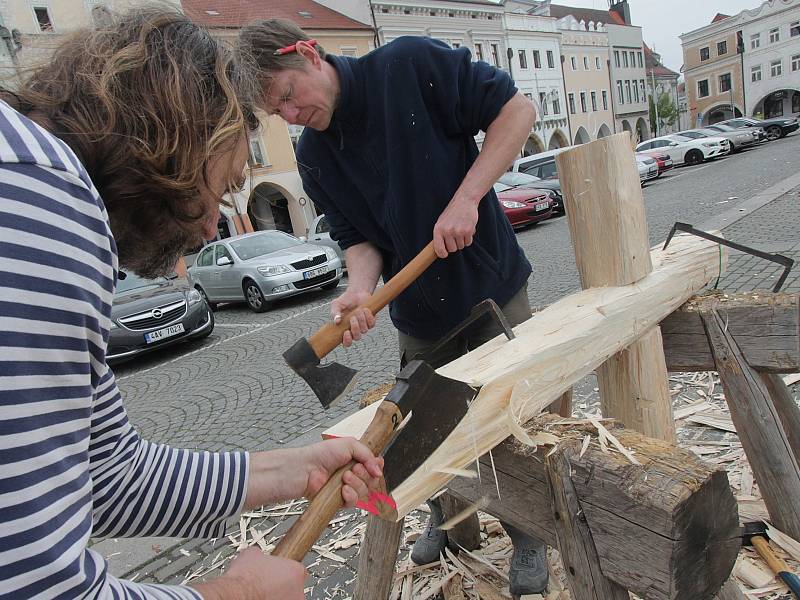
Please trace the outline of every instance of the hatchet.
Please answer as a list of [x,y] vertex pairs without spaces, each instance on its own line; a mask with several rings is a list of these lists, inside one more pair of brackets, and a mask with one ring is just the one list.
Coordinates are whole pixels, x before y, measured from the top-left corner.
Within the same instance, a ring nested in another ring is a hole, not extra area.
[[[350,328],[349,318],[353,311],[344,314],[338,325],[332,322],[323,325],[312,337],[299,339],[294,345],[283,353],[283,357],[289,366],[306,381],[326,409],[338,399],[346,394],[355,382],[357,371],[335,362],[320,366],[320,360],[341,344],[344,332]],[[355,309],[368,308],[375,315],[400,294],[424,272],[437,259],[432,241],[425,248],[382,287],[373,294],[361,305]]]
[[[398,374],[396,383],[385,399],[380,403],[373,419],[360,440],[376,455],[384,451],[384,478],[387,491],[393,490],[418,468],[449,435],[467,412],[469,403],[477,394],[477,390],[462,382],[438,375],[425,361],[414,360]],[[325,485],[311,500],[306,510],[295,522],[273,551],[273,555],[301,561],[328,525],[331,519],[343,506],[341,491],[343,474],[354,465],[355,460],[333,474]],[[395,436],[395,432],[410,414],[410,418]]]

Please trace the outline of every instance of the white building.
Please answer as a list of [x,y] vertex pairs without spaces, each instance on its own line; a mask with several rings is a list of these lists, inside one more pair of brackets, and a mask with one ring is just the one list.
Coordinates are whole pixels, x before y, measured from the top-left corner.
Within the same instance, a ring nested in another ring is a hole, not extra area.
[[[648,92],[654,103],[658,102],[663,97],[667,97],[674,108],[679,110],[679,103],[678,83],[680,75],[668,68],[662,63],[660,55],[645,45],[644,47],[647,76],[646,81]],[[657,115],[658,120],[656,130],[652,131],[653,135],[658,136],[681,131],[680,120],[677,116],[671,125],[665,121],[662,115]]]

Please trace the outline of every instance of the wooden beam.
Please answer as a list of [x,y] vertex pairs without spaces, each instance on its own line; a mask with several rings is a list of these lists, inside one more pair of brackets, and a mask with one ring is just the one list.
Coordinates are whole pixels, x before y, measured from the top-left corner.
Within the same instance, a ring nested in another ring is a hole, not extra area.
[[771,399],[796,460],[800,465],[800,411],[785,383],[780,376],[770,373],[761,373],[761,378]]
[[773,373],[791,373],[800,372],[800,294],[753,292],[738,294],[724,294],[717,292],[693,298],[662,321],[661,326],[668,371],[711,371],[716,370],[711,349],[699,312],[712,302],[725,321],[728,329],[747,363],[756,370]]
[[510,341],[500,336],[437,370],[439,374],[465,382],[481,389],[461,423],[423,465],[392,493],[399,516],[406,514],[447,484],[452,477],[441,469],[462,469],[506,438],[514,428],[512,420],[522,424],[539,413],[584,376],[644,334],[718,274],[719,248],[707,240],[687,235],[676,236],[667,251],[656,250],[653,254],[654,271],[636,284],[618,287],[594,288],[571,295],[549,306],[515,328],[516,338]]
[[[641,184],[633,153],[630,133],[620,133],[562,152],[556,158],[577,266],[583,288],[626,285],[640,281],[652,271],[647,223]],[[675,429],[661,332],[657,325],[596,369],[603,415],[621,420],[626,426],[656,438],[675,441]]]
[[396,522],[382,520],[370,514],[367,524],[359,556],[358,576],[353,600],[387,600],[391,591],[394,575],[399,545],[403,530],[404,518]]
[[[596,435],[584,425],[549,426],[560,438],[556,452],[565,452],[569,462],[572,483],[596,548],[599,564],[604,577],[648,600],[681,600],[709,598],[718,592],[733,568],[740,546],[740,533],[736,500],[730,488],[725,471],[702,461],[691,452],[627,429],[609,427],[612,433],[643,465],[636,466],[618,452],[605,453],[601,450]],[[491,501],[485,511],[554,547],[558,542],[545,460],[552,448],[548,446],[535,451],[510,437],[492,451],[494,470],[489,456],[481,457],[482,480],[455,478],[448,486],[449,491],[470,503],[487,496]],[[542,415],[525,427],[530,436],[559,419],[551,415]],[[592,434],[592,441],[581,457],[585,436]]]
[[800,539],[800,467],[783,426],[780,416],[774,405],[768,388],[755,370],[747,364],[726,326],[726,322],[712,306],[699,312],[706,330],[732,419],[751,467],[771,520],[775,526],[795,539]]

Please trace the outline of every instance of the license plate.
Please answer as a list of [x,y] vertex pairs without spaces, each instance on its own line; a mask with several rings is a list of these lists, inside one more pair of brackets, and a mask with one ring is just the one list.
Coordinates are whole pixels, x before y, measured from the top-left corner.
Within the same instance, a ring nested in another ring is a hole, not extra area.
[[321,267],[307,271],[303,273],[303,279],[310,279],[326,273],[328,270],[327,266],[323,266],[325,267]]
[[184,333],[185,329],[182,323],[178,323],[168,327],[148,333],[144,335],[146,343],[152,343]]
[[673,165],[673,161],[671,160],[667,160],[665,161],[664,162],[665,166],[669,166]]
[[543,202],[545,203],[538,203],[534,206],[536,211],[540,211],[547,210],[549,207],[549,203]]

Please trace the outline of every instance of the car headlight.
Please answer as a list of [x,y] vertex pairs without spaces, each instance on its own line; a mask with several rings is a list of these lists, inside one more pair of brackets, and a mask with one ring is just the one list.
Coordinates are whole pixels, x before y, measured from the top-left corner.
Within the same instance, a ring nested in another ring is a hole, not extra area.
[[511,209],[521,208],[525,208],[526,204],[519,202],[513,201],[501,200],[501,204],[505,207]]
[[202,296],[198,290],[192,288],[187,295],[188,306],[192,306],[202,301]]
[[325,247],[324,250],[326,256],[328,261],[335,259],[337,256],[336,252],[331,248]]
[[263,275],[272,276],[289,273],[293,270],[289,266],[285,265],[276,265],[274,266],[266,266],[258,267],[257,270]]
[[114,322],[116,321],[111,320],[109,329],[112,330],[118,328],[118,325]]
[[710,142],[708,143],[703,143],[702,145],[706,147],[715,147],[719,145],[717,142]]

